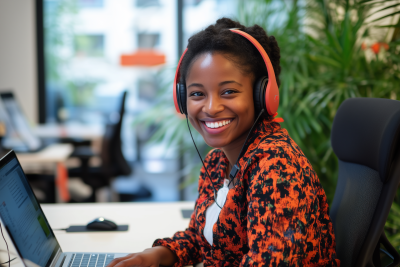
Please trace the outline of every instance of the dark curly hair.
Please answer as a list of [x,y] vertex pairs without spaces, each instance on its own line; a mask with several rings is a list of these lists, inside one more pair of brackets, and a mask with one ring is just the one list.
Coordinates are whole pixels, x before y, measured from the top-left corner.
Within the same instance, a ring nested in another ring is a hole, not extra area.
[[[216,52],[220,53],[235,64],[244,74],[252,74],[255,82],[259,78],[263,76],[269,76],[264,62],[260,54],[254,45],[244,37],[230,31],[231,28],[236,28],[249,34],[257,40],[262,46],[268,55],[273,66],[278,86],[280,85],[279,75],[281,71],[280,62],[280,50],[277,42],[274,36],[268,36],[265,30],[258,25],[246,27],[238,22],[227,18],[222,18],[217,20],[215,24],[208,27],[189,38],[188,43],[188,50],[182,60],[180,70],[180,83],[186,83],[186,78],[194,61],[200,56],[205,53],[212,52]],[[265,112],[266,118],[271,119]]]

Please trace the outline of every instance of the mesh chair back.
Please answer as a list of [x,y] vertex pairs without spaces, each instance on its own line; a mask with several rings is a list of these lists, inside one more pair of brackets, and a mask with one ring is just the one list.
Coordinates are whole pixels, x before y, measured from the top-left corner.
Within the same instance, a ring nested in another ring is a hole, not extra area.
[[382,234],[384,226],[400,180],[400,160],[398,146],[398,142],[400,130],[400,101],[385,99],[359,98],[353,98],[344,101],[337,111],[332,128],[331,140],[333,149],[339,160],[339,173],[338,182],[330,214],[334,226],[338,259],[341,259],[341,266],[374,266],[372,257]]
[[132,168],[130,166],[127,162],[122,152],[121,131],[125,110],[125,102],[127,93],[126,90],[123,94],[120,107],[118,121],[113,123],[106,124],[105,132],[102,143],[102,147],[100,155],[102,160],[102,170],[106,177],[113,177],[121,175],[128,175],[132,172]]

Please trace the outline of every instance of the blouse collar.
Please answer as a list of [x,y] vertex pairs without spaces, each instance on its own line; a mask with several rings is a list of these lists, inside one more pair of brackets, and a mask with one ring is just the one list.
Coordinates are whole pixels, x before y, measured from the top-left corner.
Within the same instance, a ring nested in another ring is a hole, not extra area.
[[[238,166],[240,169],[239,171],[240,173],[244,165],[242,160],[244,155],[248,154],[249,150],[254,150],[266,136],[270,135],[277,131],[281,129],[280,124],[272,120],[263,119],[263,120],[257,123],[249,137],[244,147],[240,158],[239,159]],[[226,169],[229,163],[228,159],[222,150],[220,148],[220,159],[216,167],[218,177],[215,177],[218,184],[222,184],[222,180],[223,181],[227,175],[226,173]]]

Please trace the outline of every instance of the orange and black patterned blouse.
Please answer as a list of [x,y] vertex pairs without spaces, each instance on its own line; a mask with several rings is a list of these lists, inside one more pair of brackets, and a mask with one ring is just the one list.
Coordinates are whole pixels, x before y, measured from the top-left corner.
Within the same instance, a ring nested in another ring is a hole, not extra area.
[[[340,262],[336,257],[333,227],[329,216],[326,195],[310,163],[295,142],[290,138],[286,129],[282,129],[279,123],[264,120],[257,125],[246,144],[247,150],[238,163],[240,169],[236,177],[239,177],[234,187],[230,189],[225,203],[213,228],[213,245],[209,244],[203,234],[206,210],[214,201],[212,186],[202,167],[199,180],[199,193],[188,229],[178,232],[171,238],[157,239],[152,246],[165,246],[175,253],[179,260],[174,266],[184,266],[203,262],[204,266],[339,266]],[[220,149],[213,149],[205,159],[205,164],[217,191],[223,186],[228,159]]]

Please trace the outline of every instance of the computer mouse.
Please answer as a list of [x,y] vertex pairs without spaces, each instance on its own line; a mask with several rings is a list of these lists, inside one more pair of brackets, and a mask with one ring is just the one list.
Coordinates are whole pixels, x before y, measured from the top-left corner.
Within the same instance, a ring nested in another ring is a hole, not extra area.
[[116,224],[113,222],[102,217],[99,217],[88,223],[86,227],[91,230],[113,230],[117,229],[117,224]]

